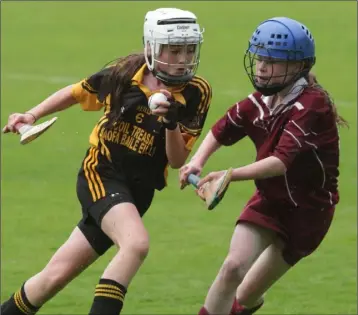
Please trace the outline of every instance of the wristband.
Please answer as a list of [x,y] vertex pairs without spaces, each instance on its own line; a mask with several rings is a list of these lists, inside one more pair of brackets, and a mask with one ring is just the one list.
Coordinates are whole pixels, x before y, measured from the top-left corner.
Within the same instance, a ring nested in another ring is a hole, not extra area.
[[33,122],[34,124],[37,120],[36,116],[30,112],[25,112],[25,114],[29,114],[30,115],[34,118],[34,122]]
[[164,128],[165,128],[172,131],[176,129],[177,127],[177,122],[174,122],[171,121],[167,122],[163,122],[163,124]]

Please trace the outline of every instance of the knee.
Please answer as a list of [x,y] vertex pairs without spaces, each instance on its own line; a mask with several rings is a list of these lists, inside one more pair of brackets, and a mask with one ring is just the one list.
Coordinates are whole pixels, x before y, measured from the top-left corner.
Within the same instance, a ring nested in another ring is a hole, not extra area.
[[145,237],[141,238],[138,238],[130,242],[126,247],[127,250],[131,252],[131,254],[137,257],[138,259],[144,261],[147,256],[149,252],[149,239]]
[[245,262],[239,259],[228,256],[225,261],[222,267],[221,274],[223,278],[226,282],[238,282],[240,283],[243,279],[248,270],[246,266]]
[[52,293],[56,293],[66,286],[71,280],[73,276],[74,271],[69,269],[66,264],[62,263],[54,264],[46,266],[44,270],[40,273],[42,280],[42,288],[44,292]]

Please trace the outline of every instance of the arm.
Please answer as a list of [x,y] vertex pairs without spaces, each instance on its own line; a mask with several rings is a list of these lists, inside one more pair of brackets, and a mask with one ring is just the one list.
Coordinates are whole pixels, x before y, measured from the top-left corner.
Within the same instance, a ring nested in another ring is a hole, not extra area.
[[75,104],[80,103],[83,110],[99,110],[104,106],[98,99],[98,92],[103,78],[111,69],[106,68],[84,80],[68,86],[56,92],[35,107],[28,111],[38,119],[45,116],[58,111],[64,110]]
[[[189,103],[184,106],[191,108],[183,111],[183,107],[178,108],[177,117],[179,118],[178,125],[175,129],[170,128],[166,130],[166,152],[170,166],[173,168],[179,168],[184,165],[185,162],[188,157],[195,142],[199,137],[203,128],[207,114],[210,105],[212,92],[210,84],[202,78],[196,77],[192,84],[194,84],[195,89],[192,89],[192,94],[189,100]],[[171,96],[167,91],[163,90],[162,91],[169,99]],[[170,116],[166,115],[164,118],[164,123]],[[182,101],[184,105],[185,100],[178,99],[177,102]]]
[[215,151],[221,147],[221,145],[228,146],[232,145],[246,136],[245,130],[242,124],[242,118],[238,114],[238,108],[239,104],[237,103],[229,109],[225,115],[215,123],[203,141],[196,153],[190,161],[195,161],[199,165],[204,166],[208,159]]
[[186,144],[181,133],[179,126],[177,126],[174,130],[166,129],[166,152],[169,164],[172,168],[176,169],[181,167],[185,162],[190,152],[190,151],[186,149]]
[[261,179],[277,176],[283,175],[286,171],[286,167],[284,163],[278,158],[273,156],[271,156],[264,159],[242,167],[233,170],[231,180],[234,181],[252,180]]
[[[280,159],[273,156],[271,156],[264,159],[242,167],[234,169],[231,174],[231,178],[230,181],[235,181],[254,180],[261,179],[283,175],[287,170],[285,165]],[[200,180],[197,185],[200,189],[205,183],[214,181],[220,179],[226,171],[214,171],[216,172],[211,172]]]
[[[178,127],[174,131],[168,130],[166,132],[166,152],[168,157],[169,163],[173,168],[180,168],[185,162],[190,152],[190,151],[186,149],[185,143],[183,138]],[[210,156],[222,145],[216,140],[211,131],[209,131],[205,138],[199,147],[197,151],[191,159],[191,163],[192,162],[203,167],[207,161]]]
[[9,116],[8,122],[5,126],[2,131],[4,133],[12,132],[14,133],[18,133],[18,128],[16,127],[19,123],[32,125],[40,118],[55,112],[66,109],[72,105],[77,103],[77,100],[73,97],[72,92],[72,84],[56,92],[35,107],[24,113],[15,113]]
[[221,144],[217,141],[212,132],[213,131],[209,131],[205,138],[194,155],[191,160],[191,162],[193,162],[197,165],[201,165],[199,166],[203,167],[209,158],[216,150],[220,148]]
[[180,181],[182,190],[186,185],[188,176],[192,174],[200,175],[203,167],[211,155],[223,145],[226,146],[230,146],[237,142],[246,136],[243,118],[244,115],[239,115],[239,103],[237,103],[230,108],[222,118],[217,121],[208,133],[197,151],[188,164],[181,168],[180,173]]
[[39,119],[53,113],[66,109],[75,104],[80,103],[84,111],[85,110],[100,110],[104,105],[97,97],[97,91],[104,73],[104,70],[93,75],[89,78],[72,85],[65,87],[51,95],[39,104],[28,111],[24,114],[19,113],[15,113],[9,116],[8,122],[3,129],[3,133],[12,132],[17,133],[18,131],[16,127],[17,123],[32,124],[34,123]]
[[47,98],[39,104],[28,111],[36,117],[36,119],[39,119],[55,112],[63,110],[68,108],[73,105],[77,103],[77,100],[73,97],[72,92],[73,85],[70,85],[56,92]]
[[323,143],[324,137],[311,132],[311,128],[316,129],[315,126],[323,123],[323,119],[318,123],[319,119],[327,116],[327,112],[329,108],[325,103],[323,99],[314,99],[314,106],[309,104],[298,108],[284,127],[280,140],[271,156],[251,164],[235,169],[232,174],[232,181],[263,179],[271,177],[284,175],[298,154],[318,147],[319,143]]

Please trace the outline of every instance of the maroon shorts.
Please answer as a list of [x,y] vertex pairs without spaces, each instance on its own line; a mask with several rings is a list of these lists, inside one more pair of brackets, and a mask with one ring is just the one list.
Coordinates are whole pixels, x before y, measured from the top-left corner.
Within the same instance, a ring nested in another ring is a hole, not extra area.
[[265,198],[257,191],[246,205],[237,222],[249,222],[269,229],[277,232],[284,240],[286,245],[283,251],[283,257],[288,264],[293,265],[304,257],[309,255],[319,246],[326,234],[330,226],[334,213],[334,207],[314,210],[295,207],[287,203],[276,202],[270,201]]

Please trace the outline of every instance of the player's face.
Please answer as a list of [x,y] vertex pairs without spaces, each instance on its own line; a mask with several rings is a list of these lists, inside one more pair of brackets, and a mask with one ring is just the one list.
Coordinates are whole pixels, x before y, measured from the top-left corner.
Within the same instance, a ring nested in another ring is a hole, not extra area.
[[256,75],[255,79],[257,84],[264,86],[278,84],[283,84],[288,81],[299,72],[302,68],[303,64],[300,62],[290,62],[282,60],[278,60],[273,58],[257,56],[256,58]]
[[172,76],[180,76],[184,75],[189,72],[195,67],[195,63],[198,45],[194,44],[188,44],[186,45],[162,45],[160,54],[158,57],[159,62],[158,65],[158,69]]

